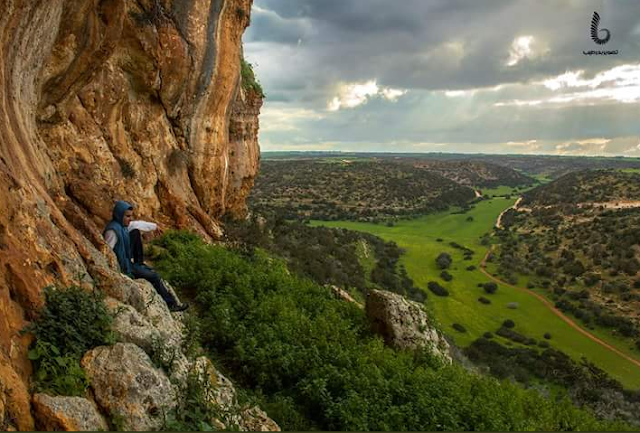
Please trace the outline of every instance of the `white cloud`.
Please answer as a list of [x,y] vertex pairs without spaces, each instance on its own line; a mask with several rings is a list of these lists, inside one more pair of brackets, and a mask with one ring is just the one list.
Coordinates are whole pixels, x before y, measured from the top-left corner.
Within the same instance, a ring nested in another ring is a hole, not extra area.
[[534,83],[532,85],[542,85],[555,93],[542,99],[514,100],[496,103],[495,106],[532,106],[544,104],[589,105],[595,105],[599,103],[617,102],[626,103],[635,103],[640,102],[640,63],[622,65],[599,73],[590,79],[583,79],[584,70],[566,72],[558,76]]
[[463,97],[469,95],[471,95],[476,92],[473,90],[456,90],[454,91],[445,91],[445,95],[450,98]]
[[512,43],[511,48],[509,54],[509,58],[506,63],[507,66],[515,66],[518,62],[524,58],[532,56],[533,50],[531,46],[534,40],[534,36],[520,36],[515,39]]
[[390,88],[383,88],[381,92],[383,96],[387,99],[391,101],[395,101],[401,96],[407,93],[407,90],[396,89]]
[[267,103],[261,111],[260,118],[260,132],[285,131],[295,131],[300,129],[297,123],[302,121],[315,120],[320,120],[326,117],[324,114],[308,109],[284,106],[274,106]]
[[379,87],[374,79],[363,83],[341,83],[338,88],[337,95],[328,103],[328,111],[337,111],[346,108],[352,108],[366,103],[370,98],[379,96],[391,101],[395,101],[401,96],[407,93],[407,90],[384,87]]

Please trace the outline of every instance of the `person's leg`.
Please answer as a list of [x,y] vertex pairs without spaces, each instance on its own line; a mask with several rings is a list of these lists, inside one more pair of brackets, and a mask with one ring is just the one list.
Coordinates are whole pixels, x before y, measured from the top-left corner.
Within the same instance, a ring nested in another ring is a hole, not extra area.
[[177,305],[177,301],[173,296],[167,289],[161,279],[159,275],[151,268],[147,266],[142,266],[134,264],[132,268],[133,270],[133,274],[135,278],[142,278],[150,282],[158,293],[163,299],[170,307]]
[[143,254],[143,250],[142,237],[140,231],[136,229],[129,232],[133,259],[135,264],[142,264],[144,261]]

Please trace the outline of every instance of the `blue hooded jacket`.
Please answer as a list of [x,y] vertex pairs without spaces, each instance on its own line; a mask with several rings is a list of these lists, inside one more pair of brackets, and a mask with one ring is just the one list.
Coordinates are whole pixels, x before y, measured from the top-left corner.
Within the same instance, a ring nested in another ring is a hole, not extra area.
[[117,242],[113,249],[117,257],[121,272],[131,276],[132,274],[132,257],[129,233],[127,229],[123,224],[123,219],[125,211],[134,209],[132,205],[124,201],[117,201],[113,210],[113,219],[108,223],[103,232],[103,237],[108,230],[113,230],[117,236]]

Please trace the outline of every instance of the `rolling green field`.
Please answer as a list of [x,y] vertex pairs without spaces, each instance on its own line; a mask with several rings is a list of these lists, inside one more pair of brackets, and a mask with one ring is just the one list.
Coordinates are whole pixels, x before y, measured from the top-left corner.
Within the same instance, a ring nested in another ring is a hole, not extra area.
[[495,188],[485,188],[477,187],[476,189],[480,190],[483,196],[501,196],[518,194],[518,192],[515,188],[507,186],[500,186]]
[[[499,212],[515,203],[514,199],[497,198],[479,202],[467,214],[454,214],[450,211],[430,215],[408,221],[400,221],[393,227],[364,223],[341,221],[311,221],[314,226],[340,227],[372,233],[386,240],[392,240],[407,251],[400,260],[416,285],[425,289],[429,281],[436,281],[449,290],[450,296],[441,298],[428,291],[428,302],[443,330],[453,337],[458,345],[465,346],[487,331],[495,332],[505,319],[512,319],[516,324],[515,330],[527,336],[540,340],[545,332],[551,333],[550,345],[560,349],[578,361],[584,356],[618,380],[627,388],[640,389],[640,369],[625,359],[594,342],[576,331],[546,308],[542,302],[522,291],[503,286],[493,295],[486,294],[477,284],[489,281],[479,270],[467,271],[467,267],[471,265],[478,267],[488,248],[480,244],[480,236],[491,231]],[[444,282],[434,260],[442,252],[448,252],[454,260],[449,272],[454,276],[452,282]],[[463,252],[450,246],[451,240],[475,251],[472,261],[463,261]],[[458,323],[466,327],[467,333],[460,333],[451,328],[453,323]],[[490,305],[482,304],[477,300],[481,295],[492,301]],[[506,305],[513,302],[518,303],[518,309],[509,309]],[[618,347],[620,343],[607,338],[607,342]],[[473,216],[473,221],[466,221],[469,216]],[[501,337],[496,339],[507,344]],[[438,237],[444,242],[437,242]],[[600,337],[607,337],[596,333]]]

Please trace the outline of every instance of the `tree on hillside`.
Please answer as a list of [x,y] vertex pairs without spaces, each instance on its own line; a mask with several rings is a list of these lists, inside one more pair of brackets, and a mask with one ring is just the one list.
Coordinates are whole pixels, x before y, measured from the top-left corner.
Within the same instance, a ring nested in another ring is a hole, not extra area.
[[447,253],[443,252],[436,258],[436,262],[437,266],[441,269],[446,269],[450,267],[452,263],[452,259],[450,255]]

